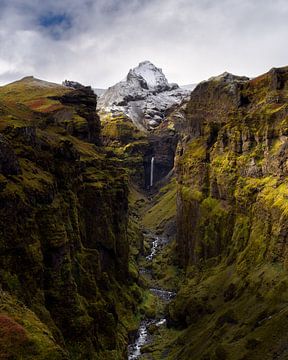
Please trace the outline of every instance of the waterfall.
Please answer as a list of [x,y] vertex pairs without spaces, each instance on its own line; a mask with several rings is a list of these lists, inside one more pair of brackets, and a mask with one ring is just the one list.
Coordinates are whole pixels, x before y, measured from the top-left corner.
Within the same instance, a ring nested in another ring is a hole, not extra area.
[[154,186],[153,185],[154,168],[154,158],[152,155],[151,162],[150,177],[150,187]]

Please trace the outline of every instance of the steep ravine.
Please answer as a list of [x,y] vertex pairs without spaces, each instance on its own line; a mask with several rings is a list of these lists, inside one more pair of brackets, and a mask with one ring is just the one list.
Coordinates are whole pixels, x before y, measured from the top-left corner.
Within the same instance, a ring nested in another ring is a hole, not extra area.
[[148,253],[142,261],[142,266],[139,267],[140,272],[149,285],[153,280],[153,287],[148,288],[151,295],[157,298],[157,307],[154,316],[145,319],[141,321],[140,326],[135,337],[133,337],[128,349],[128,360],[134,360],[142,358],[140,354],[145,352],[145,347],[153,342],[153,332],[157,331],[161,327],[166,326],[165,308],[176,294],[175,291],[164,289],[158,282],[152,269],[153,263],[155,256],[163,251],[165,246],[167,246],[167,239],[163,236],[154,234],[145,229],[145,237],[150,247]]
[[150,194],[146,192],[142,195],[138,193],[137,208],[137,222],[140,227],[143,236],[142,241],[143,245],[138,257],[138,264],[140,276],[140,282],[145,290],[142,296],[142,301],[139,308],[141,316],[138,331],[132,333],[130,338],[129,355],[129,359],[157,359],[160,353],[167,351],[165,347],[166,342],[161,341],[162,336],[166,337],[166,333],[170,331],[167,327],[167,306],[174,297],[179,286],[180,273],[176,262],[175,243],[175,229],[174,225],[176,212],[176,204],[175,179],[171,179],[166,184]]
[[[266,74],[251,80],[225,73],[198,85],[185,106],[173,109],[155,130],[148,134],[137,129],[126,115],[106,116],[101,122],[95,110],[96,98],[91,89],[82,87],[77,90],[41,81],[30,77],[0,88],[0,347],[0,358],[20,360],[105,360],[143,359],[152,360],[286,360],[288,356],[288,246],[288,68],[273,69]],[[154,167],[153,183],[151,188],[151,171]]]
[[[168,305],[168,311],[165,315],[168,327],[160,328],[153,336],[153,342],[142,347],[143,359],[196,360],[283,360],[288,358],[287,333],[288,329],[287,226],[287,133],[288,68],[273,69],[266,74],[251,80],[225,73],[200,84],[196,87],[186,107],[176,159],[176,183],[174,189],[177,193],[177,238],[176,251],[179,266],[183,267],[183,274],[178,293]],[[154,212],[145,215],[146,223],[153,223]],[[156,206],[157,210],[165,214],[164,206]]]

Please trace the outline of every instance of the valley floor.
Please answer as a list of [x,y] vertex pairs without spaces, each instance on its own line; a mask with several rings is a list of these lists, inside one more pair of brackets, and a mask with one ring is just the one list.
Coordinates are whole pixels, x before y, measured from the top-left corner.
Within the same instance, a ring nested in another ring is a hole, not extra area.
[[137,260],[142,285],[145,289],[141,306],[143,316],[137,333],[131,337],[128,360],[195,360],[255,360],[269,360],[275,359],[284,360],[288,358],[288,344],[286,337],[288,309],[287,305],[285,271],[275,264],[269,264],[257,267],[247,275],[239,273],[233,264],[222,262],[218,264],[208,264],[200,268],[188,268],[185,273],[178,264],[178,254],[175,236],[176,199],[175,184],[173,180],[148,199],[139,201],[138,225],[140,224],[143,237],[143,248]]
[[181,273],[176,263],[175,240],[175,228],[172,232],[166,229],[173,227],[175,220],[176,201],[175,182],[172,181],[157,193],[147,199],[142,209],[140,209],[139,220],[143,237],[143,250],[138,259],[139,270],[143,284],[146,289],[142,305],[145,310],[145,315],[141,322],[137,333],[131,337],[131,341],[128,350],[128,360],[141,359],[153,360],[156,359],[167,359],[170,352],[170,345],[173,340],[180,332],[167,326],[167,307],[176,295],[179,285]]

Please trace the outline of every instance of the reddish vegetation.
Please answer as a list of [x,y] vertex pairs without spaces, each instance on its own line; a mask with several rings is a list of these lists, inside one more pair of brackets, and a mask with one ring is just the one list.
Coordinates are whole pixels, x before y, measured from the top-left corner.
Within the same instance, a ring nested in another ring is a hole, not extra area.
[[31,109],[36,109],[44,105],[45,103],[45,99],[41,98],[43,99],[37,99],[29,102],[28,105]]
[[18,323],[14,320],[8,316],[4,314],[0,314],[0,348],[1,350],[0,355],[0,359],[5,359],[9,356],[11,351],[19,346],[24,345],[28,340],[26,332],[24,328]]
[[42,112],[50,112],[58,110],[64,107],[60,104],[56,104],[58,103],[54,104],[50,104],[52,105],[45,107],[47,108],[42,109]]
[[[48,112],[58,110],[62,108],[63,107],[61,104],[57,103],[53,104],[49,104],[45,98],[41,98],[39,99],[33,100],[27,103],[28,107],[33,110],[37,111]],[[45,106],[46,104],[46,108]]]
[[267,80],[267,76],[268,77],[266,73],[250,80],[250,84],[253,85],[258,85],[263,81]]

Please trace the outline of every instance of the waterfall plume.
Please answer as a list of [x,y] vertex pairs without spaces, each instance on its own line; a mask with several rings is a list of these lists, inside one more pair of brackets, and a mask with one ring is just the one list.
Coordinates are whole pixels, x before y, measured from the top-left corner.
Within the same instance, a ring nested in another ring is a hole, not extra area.
[[152,155],[151,162],[150,177],[150,187],[154,186],[153,185],[154,168],[154,158]]

